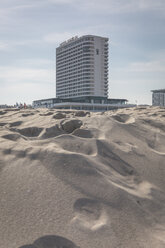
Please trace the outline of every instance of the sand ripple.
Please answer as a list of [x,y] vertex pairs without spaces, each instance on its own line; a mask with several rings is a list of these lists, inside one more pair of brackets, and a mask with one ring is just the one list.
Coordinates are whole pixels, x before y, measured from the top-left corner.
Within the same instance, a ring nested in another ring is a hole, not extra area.
[[164,120],[165,109],[156,107],[137,107],[139,108],[117,110],[103,113],[90,113],[86,111],[61,110],[17,110],[0,110],[0,192],[1,206],[0,219],[1,223],[0,228],[0,247],[12,248],[16,247],[25,248],[69,248],[84,247],[93,248],[107,247],[116,248],[161,248],[165,247],[164,233],[165,227],[165,198],[164,194],[165,188],[165,124]]

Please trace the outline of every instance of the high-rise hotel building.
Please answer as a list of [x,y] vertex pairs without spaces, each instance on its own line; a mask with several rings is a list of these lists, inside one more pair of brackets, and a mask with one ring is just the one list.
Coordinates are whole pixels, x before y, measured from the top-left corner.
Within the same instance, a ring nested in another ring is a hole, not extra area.
[[75,37],[67,41],[63,42],[60,46],[56,48],[56,97],[65,99],[70,98],[89,96],[93,96],[108,97],[108,38],[101,37],[92,35],[86,35],[81,37]]
[[134,107],[134,105],[127,104],[127,99],[116,99],[108,98],[108,38],[91,35],[85,35],[78,38],[77,36],[66,41],[60,44],[60,46],[56,48],[56,98],[52,98],[37,100],[33,101],[33,107],[36,108],[43,107],[47,108],[66,109],[86,110],[91,111],[105,111],[113,109],[129,107]]

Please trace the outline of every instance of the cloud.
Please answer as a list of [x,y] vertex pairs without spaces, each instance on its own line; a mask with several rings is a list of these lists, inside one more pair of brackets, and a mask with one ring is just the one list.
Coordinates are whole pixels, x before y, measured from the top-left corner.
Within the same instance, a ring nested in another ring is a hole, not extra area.
[[[151,104],[151,99],[152,97],[151,90],[156,88],[158,87],[157,85],[158,81],[150,78],[144,79],[139,78],[135,76],[133,79],[125,78],[116,79],[112,80],[111,84],[110,85],[110,98],[124,98],[128,100],[129,100],[130,103],[137,104],[135,103],[142,104]],[[161,82],[159,82],[159,87],[161,87]],[[139,85],[138,86],[138,87],[135,86]],[[118,90],[121,89],[123,90]]]
[[[122,66],[111,67],[110,70],[111,74],[110,81],[110,97],[114,98],[117,97],[122,98],[127,98],[130,102],[134,103],[138,98],[138,103],[143,103],[143,104],[147,103],[151,104],[151,89],[162,88],[164,87],[165,67],[165,60],[163,56],[159,59],[159,54],[151,54],[152,59],[145,61],[141,61],[133,62],[126,64]],[[155,58],[152,57],[155,56]]]
[[54,4],[71,4],[75,6],[76,8],[90,12],[96,11],[99,12],[105,11],[105,13],[109,12],[110,13],[125,13],[137,11],[157,10],[162,11],[165,6],[165,4],[164,0],[137,0],[101,0],[103,1],[97,0],[89,0],[91,1],[85,0],[84,1],[78,0],[47,0],[45,1]]
[[163,10],[161,9],[165,7],[165,3],[164,0],[156,0],[158,1],[152,0],[140,0],[138,1],[137,1],[139,9],[146,10],[144,9],[157,10]]
[[43,0],[33,0],[35,1],[31,0],[1,0],[0,6],[1,4],[1,9],[6,10],[22,9],[26,8],[33,7],[40,3],[43,3]]
[[133,72],[152,72],[150,73],[157,72],[164,72],[165,74],[165,61],[151,61],[147,62],[138,62],[130,64],[129,68],[128,69]]
[[34,45],[40,45],[44,42],[40,39],[25,39],[27,40],[20,39],[20,40],[15,38],[15,40],[13,39],[11,39],[5,42],[4,41],[0,41],[0,51],[12,51],[12,52],[16,50],[17,48],[24,47],[34,47]]
[[36,67],[34,68],[38,67],[36,68],[41,67],[48,68],[53,61],[53,66],[54,64],[54,58],[52,59],[47,59],[37,58],[39,59],[35,58],[37,59],[33,58],[35,59],[24,59],[18,60],[18,64],[22,64],[27,67]]
[[55,33],[51,33],[44,36],[43,40],[46,42],[51,43],[56,43],[58,44],[73,37],[78,35],[79,36],[84,35],[85,34],[81,31],[75,32],[77,31],[72,31],[74,32],[64,32],[58,33],[60,32]]
[[7,66],[1,66],[0,69],[0,78],[2,85],[3,83],[5,84],[7,83],[12,84],[20,82],[39,82],[37,83],[47,82],[50,75],[48,70],[46,69],[39,69],[23,68]]
[[[55,97],[55,81],[54,76],[55,72],[54,68],[47,69],[26,68],[7,66],[1,66],[0,69],[0,83],[1,87],[0,96],[0,103],[3,104],[7,103],[8,104],[14,104],[17,100],[17,102],[21,102],[32,103],[33,100],[38,99]],[[39,65],[43,64],[46,65],[50,62],[45,60],[38,60]],[[33,66],[36,62],[37,64],[37,59],[34,64],[34,62],[30,65]],[[30,63],[30,61],[26,61],[26,64]]]
[[54,4],[70,4],[75,3],[80,1],[78,0],[45,0],[47,1]]
[[28,9],[35,8],[39,8],[37,7],[42,6],[43,2],[41,1],[36,1],[38,0],[33,1],[21,0],[23,1],[15,0],[4,0],[6,1],[1,0],[0,5],[0,25],[1,23],[0,29],[4,29],[5,26],[9,24],[17,23],[18,18],[17,13],[18,15],[18,12],[28,11]]
[[[105,32],[105,36],[106,34],[105,29],[104,29],[106,25],[102,24],[103,25],[99,24],[100,25],[90,26],[89,24],[89,26],[85,28],[73,29],[72,31],[68,32],[56,32],[50,33],[44,36],[43,39],[45,42],[50,43],[54,43],[58,45],[62,42],[63,42],[73,37],[77,36],[79,37],[84,35],[93,34],[103,36]],[[108,28],[110,28],[110,25],[108,25]]]
[[8,24],[9,18],[10,20],[9,15],[9,11],[5,8],[1,8],[0,11],[0,25],[1,23],[0,29],[4,29],[4,26],[7,22]]
[[165,7],[165,3],[164,0],[156,0],[158,1],[152,0],[123,0],[117,0],[119,1],[113,0],[101,0],[103,1],[97,0],[93,0],[89,1],[83,1],[84,5],[85,6],[92,9],[104,10],[115,13],[136,11],[155,10],[162,10],[163,7]]
[[49,43],[60,43],[70,38],[70,36],[71,38],[73,34],[70,32],[64,32],[60,33],[52,33],[45,35],[43,39],[45,39],[43,40]]
[[7,84],[3,86],[5,87],[1,87],[0,98],[0,104],[10,104],[12,105],[16,103],[17,102],[26,102],[27,104],[31,104],[33,100],[48,98],[55,97],[55,92],[53,87],[48,87],[52,85],[47,84],[43,84],[39,86],[38,83],[32,82],[25,83],[25,82],[19,83],[21,82],[10,85]]
[[155,60],[147,61],[143,62],[143,61],[138,62],[134,62],[130,63],[125,66],[121,67],[118,67],[114,68],[114,71],[122,73],[148,73],[149,76],[154,73],[154,74],[159,73],[165,73],[165,60],[163,59],[159,59],[161,60]]
[[4,51],[9,49],[9,47],[7,43],[0,41],[0,51]]

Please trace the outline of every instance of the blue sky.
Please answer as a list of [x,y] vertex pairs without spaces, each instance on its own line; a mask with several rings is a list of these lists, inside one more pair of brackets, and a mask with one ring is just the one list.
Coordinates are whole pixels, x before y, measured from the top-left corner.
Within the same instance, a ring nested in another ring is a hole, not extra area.
[[81,35],[90,34],[104,36],[109,38],[109,96],[113,98],[127,98],[131,103],[146,104],[151,104],[151,94],[150,90],[155,89],[165,88],[165,0],[82,0],[0,0],[0,104],[13,104],[16,102],[23,102],[30,103],[34,100],[44,98],[50,98],[55,96],[55,49],[59,43],[76,35],[81,36]]

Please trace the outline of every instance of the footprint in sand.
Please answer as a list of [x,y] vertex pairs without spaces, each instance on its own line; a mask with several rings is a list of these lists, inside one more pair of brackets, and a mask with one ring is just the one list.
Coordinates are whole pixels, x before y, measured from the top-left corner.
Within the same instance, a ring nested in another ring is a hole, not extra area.
[[12,134],[14,133],[11,134],[3,135],[2,138],[7,139],[12,141],[16,141],[21,138],[22,138],[21,135],[17,134]]
[[8,124],[9,123],[6,123],[2,122],[1,124],[0,122],[0,127],[2,127]]
[[108,218],[105,210],[102,205],[102,204],[95,200],[86,198],[81,198],[77,200],[74,205],[75,216],[72,220],[72,224],[73,223],[76,225],[85,229],[88,229],[92,231],[95,231],[101,228],[107,224],[107,222]]
[[24,245],[18,248],[81,248],[75,244],[71,241],[63,237],[59,236],[52,235],[48,235],[46,236],[41,237],[33,242],[33,244]]
[[18,121],[10,123],[10,127],[20,126],[23,122],[21,121]]
[[90,115],[90,112],[82,111],[81,110],[76,112],[75,113],[74,115],[76,115],[74,116],[85,117],[86,115]]
[[7,113],[7,111],[0,111],[0,115],[3,115]]
[[62,119],[66,118],[66,114],[61,113],[63,112],[58,112],[52,117],[55,119]]
[[121,115],[116,115],[111,117],[117,121],[117,122],[125,124],[131,124],[135,122],[135,118],[130,116],[131,115],[123,114],[119,114]]
[[41,116],[48,116],[53,115],[53,112],[45,112],[47,113],[39,114]]
[[61,126],[63,130],[67,133],[71,133],[78,128],[80,128],[82,125],[83,124],[81,120],[76,119],[72,119],[70,120],[65,120],[61,122]]
[[22,117],[26,117],[34,115],[34,113],[26,113],[22,114]]
[[29,128],[17,129],[17,131],[22,135],[28,137],[35,137],[39,136],[39,135],[43,129],[44,128],[32,127],[27,127]]

